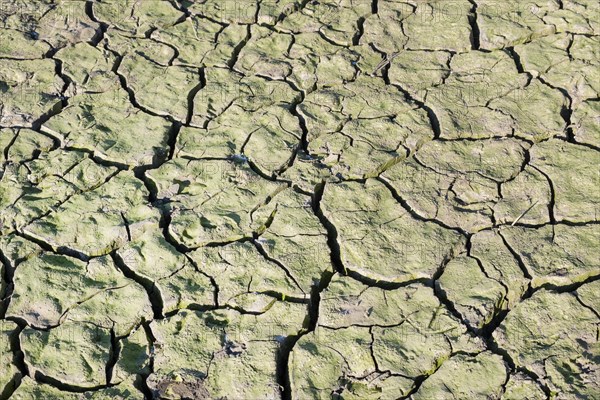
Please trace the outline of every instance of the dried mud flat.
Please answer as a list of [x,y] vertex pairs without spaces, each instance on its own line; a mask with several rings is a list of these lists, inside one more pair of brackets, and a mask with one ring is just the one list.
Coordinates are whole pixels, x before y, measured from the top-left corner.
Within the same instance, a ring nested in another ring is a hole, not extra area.
[[560,399],[600,399],[600,255],[600,71],[600,6],[596,0],[488,1],[281,0],[199,1],[160,0],[34,1],[1,0],[0,5],[0,239],[0,399]]

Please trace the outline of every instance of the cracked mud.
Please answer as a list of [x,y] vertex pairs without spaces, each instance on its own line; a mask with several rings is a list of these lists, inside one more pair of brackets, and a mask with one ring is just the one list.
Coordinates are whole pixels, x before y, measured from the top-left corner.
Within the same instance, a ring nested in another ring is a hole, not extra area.
[[0,399],[505,399],[600,399],[600,6],[595,0],[402,0],[89,0],[0,0]]

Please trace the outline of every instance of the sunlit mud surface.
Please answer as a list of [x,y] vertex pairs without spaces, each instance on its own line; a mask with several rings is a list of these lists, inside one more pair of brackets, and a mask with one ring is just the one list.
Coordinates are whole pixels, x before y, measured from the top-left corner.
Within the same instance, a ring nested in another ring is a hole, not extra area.
[[597,0],[441,0],[437,1],[353,0],[93,0],[0,0],[0,399],[415,399],[600,399],[600,125],[600,6]]

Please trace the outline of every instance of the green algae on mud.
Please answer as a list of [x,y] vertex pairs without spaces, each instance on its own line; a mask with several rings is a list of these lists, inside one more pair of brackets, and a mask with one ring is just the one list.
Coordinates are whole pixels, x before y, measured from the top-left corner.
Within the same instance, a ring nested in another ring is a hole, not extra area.
[[89,1],[1,1],[0,6],[0,399],[286,399],[580,399],[598,396],[599,246],[598,214],[600,165],[598,20],[599,5],[593,1],[406,0],[240,1],[111,0]]

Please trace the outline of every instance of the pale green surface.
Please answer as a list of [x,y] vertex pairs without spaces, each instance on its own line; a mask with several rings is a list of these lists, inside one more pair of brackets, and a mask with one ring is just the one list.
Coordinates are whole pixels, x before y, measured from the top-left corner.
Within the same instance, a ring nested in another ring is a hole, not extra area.
[[501,356],[486,351],[473,356],[459,354],[447,360],[438,370],[435,374],[425,381],[419,391],[414,396],[415,400],[422,400],[434,398],[434,396],[441,398],[497,398],[502,391],[506,369]]
[[152,314],[150,304],[141,286],[126,279],[115,267],[111,260],[104,257],[98,258],[86,263],[65,257],[45,254],[32,258],[20,264],[14,279],[16,287],[7,315],[22,318],[33,326],[41,328],[52,327],[67,321],[92,323],[107,329],[113,328],[118,336],[126,335],[141,319],[149,319]]
[[[540,291],[513,311],[494,334],[500,345],[507,350],[516,363],[546,377],[547,384],[554,393],[561,393],[566,398],[594,396],[599,390],[593,366],[597,363],[598,345],[595,340],[597,329],[597,315],[579,303],[571,293],[557,294],[545,291]],[[559,313],[552,311],[561,309]]]
[[599,3],[593,0],[330,0],[316,1],[60,0],[8,1],[0,3],[0,399],[222,399],[440,399],[569,400],[598,398],[600,243],[600,102]]
[[464,238],[456,232],[444,228],[432,222],[424,222],[415,218],[395,201],[388,189],[380,181],[368,180],[366,184],[350,183],[327,186],[322,203],[324,213],[338,229],[342,260],[347,269],[376,280],[399,282],[422,278],[430,278],[444,259],[455,254],[456,250],[464,245]]
[[59,108],[61,103],[59,96],[64,82],[60,77],[54,74],[55,66],[53,60],[22,60],[0,59],[0,105],[0,126],[29,126],[44,114]]

